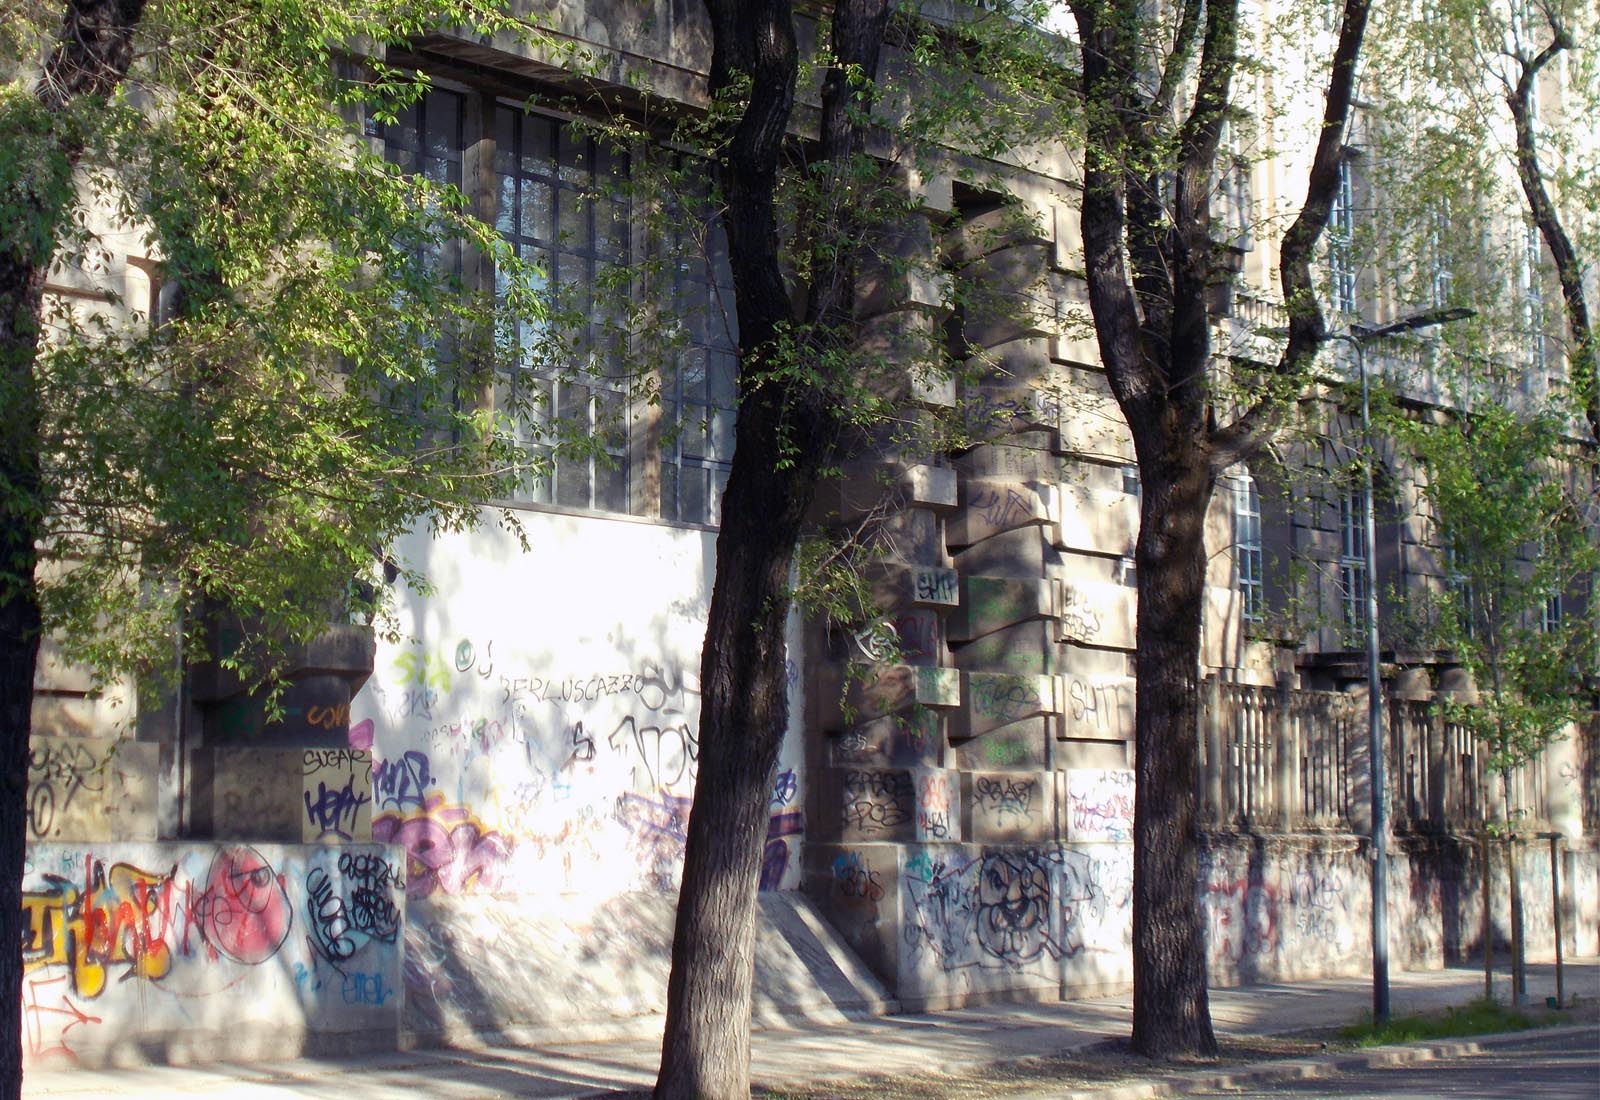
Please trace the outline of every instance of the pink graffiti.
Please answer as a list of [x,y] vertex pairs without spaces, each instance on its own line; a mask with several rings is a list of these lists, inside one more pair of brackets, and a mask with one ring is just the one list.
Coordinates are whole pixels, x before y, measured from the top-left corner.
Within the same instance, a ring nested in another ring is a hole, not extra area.
[[375,729],[373,719],[367,718],[350,726],[348,734],[348,743],[350,748],[360,750],[368,750],[372,747]]
[[421,809],[405,815],[386,814],[372,820],[372,835],[375,842],[401,844],[407,851],[407,897],[420,898],[439,892],[452,895],[472,889],[491,891],[499,886],[504,865],[515,847],[512,839],[485,827],[462,805],[445,806],[442,793],[430,794]]
[[272,957],[287,937],[294,918],[283,876],[276,873],[264,857],[253,848],[242,846],[221,849],[213,859],[204,892],[194,905],[205,941],[222,955],[246,965],[256,965]]

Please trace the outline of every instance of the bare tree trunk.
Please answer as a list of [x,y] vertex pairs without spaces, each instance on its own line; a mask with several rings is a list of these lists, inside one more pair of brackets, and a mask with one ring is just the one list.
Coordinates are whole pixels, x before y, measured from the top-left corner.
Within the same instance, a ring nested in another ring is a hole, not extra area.
[[0,262],[0,350],[5,376],[0,385],[0,406],[5,409],[4,433],[0,443],[0,938],[15,945],[0,956],[0,1097],[12,1100],[20,1096],[22,1078],[20,1020],[22,961],[20,946],[26,933],[20,896],[27,834],[27,783],[33,678],[40,637],[40,610],[33,582],[40,533],[37,401],[32,400],[31,353],[25,327],[38,315],[24,304],[30,295],[28,281],[12,264]]
[[782,410],[766,403],[741,407],[737,446],[746,459],[735,463],[723,501],[723,525],[717,541],[717,570],[702,661],[699,765],[674,937],[663,1052],[656,1097],[704,1100],[749,1096],[749,1040],[758,878],[771,777],[786,725],[784,624],[789,604],[789,572],[800,524],[813,494],[818,464],[810,458],[783,466],[777,441]]
[[[1197,886],[1199,668],[1205,557],[1204,522],[1215,480],[1221,471],[1254,455],[1283,415],[1282,401],[1260,398],[1226,426],[1217,426],[1211,386],[1209,293],[1230,274],[1218,267],[1210,220],[1219,142],[1237,59],[1239,6],[1235,0],[1185,0],[1178,14],[1174,43],[1160,60],[1159,81],[1151,81],[1146,5],[1137,0],[1071,0],[1080,35],[1087,136],[1081,221],[1089,299],[1108,382],[1133,438],[1144,495],[1136,559],[1140,590],[1136,644],[1137,732],[1134,909],[1134,1047],[1150,1056],[1216,1052],[1206,981],[1204,923]],[[1289,342],[1274,372],[1297,383],[1326,335],[1310,272],[1312,253],[1331,208],[1369,0],[1346,0],[1307,197],[1280,250],[1280,268],[1290,315]]]
[[[675,929],[661,1067],[654,1093],[659,1100],[745,1100],[749,1095],[749,1040],[758,880],[771,779],[787,723],[784,630],[794,549],[822,472],[832,460],[846,418],[824,368],[795,370],[797,358],[823,365],[849,341],[854,300],[853,248],[857,228],[849,222],[804,227],[819,255],[799,326],[781,264],[774,190],[787,135],[797,62],[792,12],[786,0],[745,3],[708,0],[714,30],[713,95],[750,81],[742,113],[728,125],[717,162],[741,334],[739,416],[735,450],[717,544],[717,565],[702,661],[699,765]],[[836,62],[824,82],[818,169],[835,176],[865,145],[861,118],[869,104],[888,12],[888,0],[843,0],[834,7],[831,50]],[[844,76],[852,68],[867,76],[865,86]]]
[[[1519,843],[1513,815],[1510,774],[1508,770],[1501,772],[1502,797],[1505,820],[1507,824],[1506,851],[1508,878],[1508,902],[1510,913],[1511,967],[1511,1004],[1518,1005],[1526,995],[1524,920],[1519,862]],[[1497,683],[1496,692],[1498,702],[1499,688]]]
[[1527,991],[1525,963],[1524,916],[1519,864],[1519,837],[1513,832],[1507,836],[1507,852],[1512,960],[1512,1003],[1519,1006],[1526,997]]
[[1141,475],[1141,527],[1136,549],[1136,570],[1140,580],[1136,664],[1139,687],[1136,704],[1137,776],[1135,805],[1134,886],[1134,1046],[1152,1057],[1179,1051],[1215,1054],[1217,1045],[1209,1013],[1204,925],[1197,915],[1198,897],[1199,650],[1205,557],[1203,525],[1212,486],[1207,463],[1197,457],[1161,466],[1165,477],[1152,481]]
[[14,188],[7,220],[0,227],[0,770],[0,941],[14,944],[0,959],[0,1100],[16,1100],[22,1089],[22,1057],[20,1019],[23,927],[21,885],[26,849],[27,783],[33,680],[42,625],[35,574],[47,503],[41,476],[41,406],[34,366],[40,341],[44,284],[55,253],[57,231],[70,201],[73,172],[84,148],[83,119],[73,115],[88,102],[108,94],[122,81],[132,60],[132,32],[142,14],[143,0],[68,0],[57,45],[48,58],[30,100],[12,102],[3,125],[33,136],[44,153],[22,169],[33,173],[28,186]]

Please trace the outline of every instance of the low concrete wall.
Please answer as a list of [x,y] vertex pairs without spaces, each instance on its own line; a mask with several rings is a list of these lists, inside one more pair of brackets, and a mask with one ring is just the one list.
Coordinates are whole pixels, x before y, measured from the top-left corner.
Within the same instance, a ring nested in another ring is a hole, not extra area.
[[[1215,835],[1208,837],[1202,882],[1207,917],[1212,982],[1222,985],[1368,973],[1371,965],[1371,857],[1367,837],[1352,835]],[[1391,846],[1388,875],[1390,963],[1396,969],[1429,969],[1481,957],[1484,886],[1481,851],[1475,839],[1445,835],[1400,837]],[[1600,892],[1600,854],[1588,845],[1569,849],[1564,841],[1559,855],[1563,945],[1568,953],[1595,953],[1598,934],[1596,897]],[[1525,952],[1530,959],[1553,959],[1555,952],[1555,904],[1548,841],[1535,838],[1522,840],[1518,860],[1523,901]],[[1496,952],[1508,950],[1511,937],[1511,910],[1506,848],[1498,842],[1490,858],[1490,936]]]
[[32,1064],[65,1058],[87,1064],[265,1058],[357,1049],[391,1049],[398,1043],[402,1006],[402,941],[405,905],[403,852],[391,845],[324,846],[109,842],[31,846],[22,883],[25,924],[22,1010],[25,1058]]
[[[580,895],[548,896],[535,905],[527,898],[485,895],[439,896],[409,903],[406,936],[405,993],[405,1043],[416,1046],[466,1046],[495,1042],[558,1043],[620,1034],[659,1033],[663,1022],[677,896],[641,890],[619,895],[596,908]],[[844,948],[805,898],[794,892],[763,892],[757,916],[756,969],[753,1012],[757,1027],[805,1018],[834,1022],[889,1011],[894,1007],[875,978]]]
[[1125,988],[1131,981],[1131,845],[1083,843],[1068,845],[1015,846],[862,844],[808,847],[805,882],[848,944],[879,973],[908,1010],[926,1010],[1003,999],[1052,1000]]
[[[1042,1000],[1088,996],[1131,988],[1132,847],[1125,843],[1007,845],[864,843],[808,846],[803,885],[849,944],[909,1010],[933,1009],[998,1000]],[[1199,890],[1205,917],[1211,982],[1218,986],[1369,973],[1371,963],[1370,851],[1366,838],[1347,834],[1303,835],[1213,834],[1202,844]],[[1482,865],[1475,840],[1440,837],[1398,839],[1390,854],[1390,965],[1397,969],[1440,967],[1481,953]],[[1587,845],[1560,854],[1563,939],[1568,952],[1595,953],[1599,934],[1600,854]],[[1527,957],[1551,959],[1555,947],[1550,861],[1546,842],[1527,841],[1520,858]],[[1505,851],[1495,851],[1490,889],[1493,942],[1502,953],[1511,938]]]

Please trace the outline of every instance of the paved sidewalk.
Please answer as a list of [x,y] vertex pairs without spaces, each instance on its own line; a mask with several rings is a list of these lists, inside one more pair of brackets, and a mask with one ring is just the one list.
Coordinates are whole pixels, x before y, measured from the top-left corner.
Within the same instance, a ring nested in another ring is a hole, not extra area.
[[[578,1098],[613,1089],[648,1087],[654,1079],[660,1040],[634,1039],[556,1045],[381,1053],[348,1057],[194,1067],[135,1067],[94,1071],[63,1069],[29,1071],[24,1082],[23,1096],[56,1100],[100,1100],[105,1097],[156,1100],[205,1096],[241,1100],[289,1100],[338,1094],[342,1100],[412,1100],[419,1095],[440,1100],[492,1100],[496,1098]],[[1036,1005],[998,1005],[932,1014],[883,1017],[837,1026],[806,1026],[758,1031],[753,1038],[753,1077],[758,1084],[777,1087],[868,1075],[968,1069],[1029,1057],[1064,1053],[1129,1032],[1131,1012],[1129,997]],[[1357,978],[1212,990],[1212,1015],[1219,1034],[1236,1036],[1290,1032],[1346,1023],[1371,1008],[1370,981]],[[1467,1003],[1483,993],[1482,970],[1465,968],[1392,974],[1391,1001],[1395,1015]],[[1591,1003],[1600,1000],[1600,957],[1567,963],[1565,990]],[[1528,992],[1538,1002],[1555,992],[1554,965],[1531,965]],[[1509,978],[1502,967],[1496,971],[1496,996],[1506,998]]]

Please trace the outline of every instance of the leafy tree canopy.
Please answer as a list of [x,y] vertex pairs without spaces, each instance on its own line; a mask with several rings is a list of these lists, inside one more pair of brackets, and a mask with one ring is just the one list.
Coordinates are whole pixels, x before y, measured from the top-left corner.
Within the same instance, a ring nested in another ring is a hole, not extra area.
[[[237,658],[264,672],[274,651],[322,629],[333,615],[377,613],[384,586],[352,583],[371,573],[382,546],[423,515],[442,528],[475,522],[517,459],[479,398],[489,364],[506,351],[517,322],[541,317],[533,276],[439,173],[403,175],[353,123],[396,124],[427,87],[426,77],[383,65],[384,47],[451,23],[521,33],[495,6],[474,0],[313,3],[302,0],[154,0],[143,5],[11,4],[0,36],[0,248],[12,270],[41,270],[78,293],[48,293],[10,316],[0,406],[8,455],[38,455],[37,485],[20,459],[0,471],[0,506],[37,527],[45,559],[36,576],[45,625],[100,672],[161,665],[177,613],[210,604],[272,629]],[[121,82],[83,92],[62,60],[64,34],[106,32],[125,33],[132,54]],[[103,265],[118,247],[148,259],[149,299],[135,276],[127,301]],[[499,297],[467,294],[461,272],[488,256],[500,279]],[[11,600],[36,582],[29,562],[0,562],[0,595]]]
[[1595,505],[1563,429],[1570,419],[1547,411],[1513,409],[1495,401],[1478,401],[1460,415],[1385,417],[1399,442],[1417,460],[1436,541],[1445,549],[1450,588],[1428,608],[1433,641],[1453,651],[1472,673],[1480,695],[1476,701],[1449,704],[1451,719],[1467,725],[1486,750],[1489,769],[1502,775],[1526,763],[1581,714],[1583,675],[1595,667],[1595,625],[1588,599],[1600,562]]

